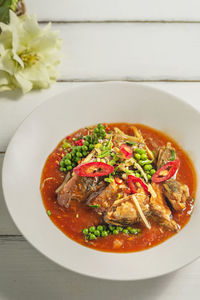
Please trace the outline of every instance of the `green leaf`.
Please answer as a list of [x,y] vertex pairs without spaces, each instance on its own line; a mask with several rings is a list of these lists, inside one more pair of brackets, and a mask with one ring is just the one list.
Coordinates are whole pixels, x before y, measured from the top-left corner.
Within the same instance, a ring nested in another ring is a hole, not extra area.
[[0,7],[0,22],[8,24],[9,22],[9,7]]
[[0,22],[2,22],[8,24],[9,22],[9,9],[13,9],[11,10],[15,11],[17,3],[20,0],[0,0]]
[[0,0],[0,7],[10,7],[12,3],[12,0]]

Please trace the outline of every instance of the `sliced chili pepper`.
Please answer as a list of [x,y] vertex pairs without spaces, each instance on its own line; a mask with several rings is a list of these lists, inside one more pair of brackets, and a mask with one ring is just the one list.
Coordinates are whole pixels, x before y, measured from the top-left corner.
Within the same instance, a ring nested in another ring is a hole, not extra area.
[[70,136],[66,136],[66,138],[65,139],[69,141],[73,140],[72,139],[72,137]]
[[115,178],[115,183],[119,185],[123,183],[123,180],[118,177]]
[[[157,183],[159,183],[165,181],[169,179],[175,174],[178,169],[180,165],[180,160],[178,159],[171,161],[164,165],[159,169],[157,171],[152,177],[152,182]],[[166,176],[165,173],[165,172],[167,172]]]
[[122,152],[126,159],[132,158],[131,157],[133,152],[131,148],[132,147],[130,147],[127,145],[123,144],[122,146],[121,144],[120,151]]
[[78,139],[80,140],[76,140],[75,143],[77,146],[83,146],[84,144],[84,139]]
[[137,188],[135,184],[133,184],[137,182],[141,185],[145,192],[149,194],[148,188],[146,184],[139,178],[135,176],[131,175],[128,175],[128,184],[130,189],[133,194],[137,192]]
[[89,163],[81,164],[74,168],[74,172],[78,175],[81,176],[90,177],[94,177],[105,176],[113,172],[114,171],[114,167],[105,163],[101,162],[91,162]]

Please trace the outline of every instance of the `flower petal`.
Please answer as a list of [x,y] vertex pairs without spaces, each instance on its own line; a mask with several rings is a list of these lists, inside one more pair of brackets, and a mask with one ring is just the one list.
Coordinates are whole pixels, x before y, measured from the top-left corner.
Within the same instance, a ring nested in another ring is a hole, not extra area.
[[24,78],[23,74],[19,73],[15,75],[15,78],[17,82],[17,86],[22,89],[22,90],[24,94],[28,92],[32,89],[32,83],[30,81],[25,78]]

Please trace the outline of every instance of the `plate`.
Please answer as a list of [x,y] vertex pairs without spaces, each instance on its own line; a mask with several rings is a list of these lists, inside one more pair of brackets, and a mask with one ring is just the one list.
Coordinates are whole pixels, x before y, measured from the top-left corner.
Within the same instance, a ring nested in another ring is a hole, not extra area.
[[199,187],[197,191],[197,197],[193,214],[190,221],[179,233],[160,245],[144,251],[125,254],[100,252],[80,245],[67,237],[51,222],[44,208],[39,189],[42,169],[48,156],[63,137],[84,126],[102,122],[119,122],[142,123],[163,131],[175,139],[189,154],[195,163],[198,176],[200,168],[200,140],[197,135],[200,127],[200,113],[183,101],[165,92],[142,85],[127,83],[111,83],[90,84],[82,87],[76,87],[48,100],[30,114],[17,130],[8,147],[3,164],[3,189],[6,203],[9,211],[16,225],[24,236],[33,246],[50,259],[62,266],[79,273],[94,277],[113,280],[135,280],[156,277],[176,270],[196,259],[200,253],[200,239],[198,238],[200,230],[200,218]]

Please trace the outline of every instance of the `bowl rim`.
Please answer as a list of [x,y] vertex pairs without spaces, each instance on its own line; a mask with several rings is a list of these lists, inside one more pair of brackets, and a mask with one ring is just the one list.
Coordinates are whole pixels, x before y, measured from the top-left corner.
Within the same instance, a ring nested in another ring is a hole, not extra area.
[[[27,115],[17,128],[15,132],[10,140],[4,157],[2,171],[2,187],[4,199],[7,208],[10,215],[16,226],[21,233],[29,243],[43,255],[58,265],[69,270],[82,275],[90,277],[99,279],[103,279],[115,281],[127,281],[144,280],[152,278],[156,278],[160,276],[166,275],[174,271],[181,269],[194,261],[200,257],[200,253],[194,257],[194,258],[174,269],[168,270],[167,272],[163,272],[159,274],[151,276],[145,276],[134,278],[134,276],[126,278],[111,278],[108,276],[102,276],[88,273],[83,271],[77,270],[62,264],[51,257],[45,252],[38,248],[35,244],[21,229],[20,224],[16,220],[12,213],[11,208],[6,200],[6,193],[5,182],[6,180],[5,175],[5,171],[10,149],[12,145],[14,138],[17,133],[21,128],[29,117],[36,113],[43,107],[48,106],[49,101],[54,101],[54,99],[62,95],[67,94],[74,90],[79,91],[77,90],[87,89],[91,87],[118,86],[120,85],[136,87],[144,89],[155,92],[159,92],[168,96],[191,109],[200,116],[200,111],[190,104],[183,99],[178,97],[171,93],[165,91],[160,88],[153,87],[143,84],[129,82],[113,81],[107,81],[109,82],[92,83],[88,83],[81,86],[77,86],[71,87],[54,96],[48,98],[46,101],[39,105]],[[120,254],[121,255],[126,255],[131,253],[110,253],[116,255]],[[102,252],[92,249],[94,251],[102,253]],[[144,251],[149,251],[148,249]],[[103,252],[104,254],[108,252]],[[150,249],[151,249],[156,248],[154,247]],[[143,251],[139,251],[142,253]],[[198,177],[197,180],[198,183]]]

